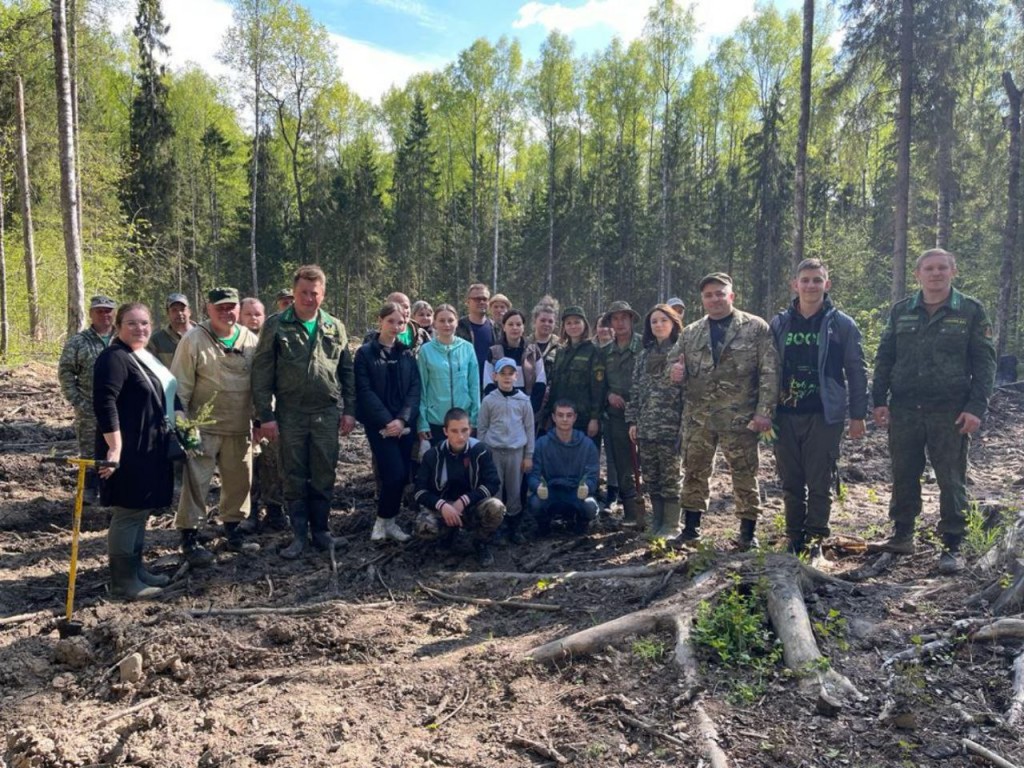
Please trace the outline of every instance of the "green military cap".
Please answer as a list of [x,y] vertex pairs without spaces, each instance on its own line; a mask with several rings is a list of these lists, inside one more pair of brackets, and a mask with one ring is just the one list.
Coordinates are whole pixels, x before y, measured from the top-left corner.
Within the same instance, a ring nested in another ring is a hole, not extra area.
[[609,319],[615,314],[621,312],[627,312],[632,316],[634,324],[638,324],[641,322],[641,318],[638,312],[633,309],[627,301],[613,301],[609,306],[605,314]]
[[276,296],[276,300],[286,299],[294,299],[294,294],[292,288],[284,288],[278,292]]
[[91,297],[89,309],[115,309],[116,307],[114,300],[104,295],[96,295]]
[[697,289],[701,292],[707,284],[713,282],[717,282],[726,285],[733,286],[733,279],[727,273],[721,272],[713,272],[703,277],[700,281]]
[[210,290],[207,295],[209,303],[214,304],[225,304],[230,303],[239,304],[239,298],[238,291],[232,287],[217,287]]
[[567,317],[576,316],[586,320],[586,313],[580,306],[568,306],[561,312],[561,320],[564,321]]

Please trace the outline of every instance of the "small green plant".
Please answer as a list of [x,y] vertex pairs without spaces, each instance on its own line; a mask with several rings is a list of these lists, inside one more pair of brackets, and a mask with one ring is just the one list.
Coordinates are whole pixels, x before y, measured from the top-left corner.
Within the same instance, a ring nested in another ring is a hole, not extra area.
[[848,488],[847,484],[840,481],[836,497],[839,503],[845,503],[848,498]]
[[785,534],[786,530],[786,520],[784,512],[776,512],[772,518],[772,523],[775,529],[781,534]]
[[877,504],[880,500],[879,496],[877,492],[874,488],[868,488],[866,494],[867,501],[872,504]]
[[633,641],[632,648],[633,655],[643,662],[653,663],[660,662],[667,651],[667,644],[663,641],[657,638],[650,636],[645,636]]
[[981,511],[976,501],[971,501],[966,514],[966,525],[963,543],[964,553],[969,557],[978,557],[993,547],[1001,537],[1004,529],[1003,520],[997,519],[992,525]]
[[667,539],[663,537],[652,538],[648,543],[648,551],[652,558],[674,560],[679,558],[679,554]]
[[546,591],[554,586],[554,581],[547,579],[541,579],[537,581],[536,587],[539,592],[543,592]]
[[594,759],[602,756],[608,752],[609,748],[607,745],[602,742],[594,742],[587,746],[585,750],[585,755],[590,758]]
[[847,623],[837,609],[830,609],[824,618],[813,623],[813,628],[819,641],[830,644],[840,651],[845,651],[849,649],[849,645],[846,639]]
[[735,701],[749,703],[761,695],[766,687],[766,678],[773,675],[782,655],[782,645],[771,631],[767,621],[767,586],[763,581],[745,589],[738,574],[732,574],[733,585],[721,593],[714,603],[701,602],[698,607],[692,638],[695,644],[706,651],[710,658],[723,666],[739,670],[748,670],[754,673],[753,682],[736,676],[730,680],[731,698]]

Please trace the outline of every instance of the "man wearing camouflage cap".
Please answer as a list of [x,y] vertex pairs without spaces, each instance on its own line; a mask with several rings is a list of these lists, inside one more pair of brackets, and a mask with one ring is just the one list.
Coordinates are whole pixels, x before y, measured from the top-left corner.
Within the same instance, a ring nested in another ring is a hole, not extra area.
[[683,456],[685,477],[680,504],[686,515],[682,540],[698,539],[701,516],[708,509],[709,485],[716,449],[721,448],[731,470],[737,518],[740,522],[739,547],[745,550],[759,546],[754,533],[761,507],[757,477],[759,466],[758,435],[771,429],[779,389],[778,356],[768,324],[762,318],[734,309],[733,281],[727,273],[717,272],[705,276],[698,284],[706,316],[686,327],[670,356],[678,356],[671,375],[674,382],[686,381],[684,396]]
[[275,300],[277,312],[282,312],[289,308],[294,302],[294,292],[292,288],[284,288],[277,293]]
[[645,524],[637,495],[636,483],[629,480],[633,475],[632,450],[625,413],[631,393],[634,363],[642,348],[642,336],[633,330],[641,321],[639,314],[625,301],[613,301],[605,314],[609,318],[614,338],[602,351],[602,363],[597,375],[603,377],[604,385],[602,403],[604,409],[608,451],[607,462],[614,465],[619,484],[619,494],[623,508],[623,522],[629,525],[635,525],[642,530]]
[[[95,439],[96,425],[92,402],[93,378],[93,368],[96,358],[109,345],[113,329],[113,320],[116,303],[107,296],[97,295],[91,298],[89,312],[90,324],[88,328],[70,337],[63,348],[58,365],[58,377],[63,395],[74,408],[76,433],[80,457],[92,459],[95,455]],[[90,472],[84,500],[89,505],[98,499],[98,477]]]
[[182,338],[196,324],[191,321],[191,310],[188,299],[183,293],[175,292],[168,295],[166,305],[168,320],[168,326],[156,332],[151,337],[146,350],[155,355],[165,367],[170,368],[176,349]]
[[191,565],[202,566],[212,562],[212,554],[197,541],[197,528],[206,516],[206,498],[215,469],[219,471],[221,480],[220,517],[225,526],[229,549],[241,549],[242,540],[238,525],[249,512],[252,465],[251,445],[252,390],[251,369],[258,337],[239,322],[239,297],[236,288],[220,287],[209,290],[206,310],[209,318],[187,332],[177,347],[171,370],[178,382],[178,396],[188,417],[194,420],[204,407],[210,408],[209,424],[200,427],[201,449],[187,461],[175,525],[181,531],[183,552]]

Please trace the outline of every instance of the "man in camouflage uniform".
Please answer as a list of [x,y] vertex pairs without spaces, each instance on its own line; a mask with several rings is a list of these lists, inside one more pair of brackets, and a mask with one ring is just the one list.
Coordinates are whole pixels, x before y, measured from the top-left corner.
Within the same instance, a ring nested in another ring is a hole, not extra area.
[[187,298],[184,294],[175,292],[168,295],[166,305],[168,317],[168,326],[153,334],[150,339],[147,349],[160,360],[165,367],[170,368],[177,346],[183,335],[196,325],[191,320],[191,309]]
[[716,450],[720,446],[731,470],[737,517],[740,521],[739,547],[744,550],[758,546],[755,529],[761,509],[757,476],[759,466],[758,435],[771,429],[779,388],[778,357],[768,325],[762,318],[735,309],[732,278],[718,271],[706,276],[698,283],[706,316],[687,326],[670,356],[678,356],[672,372],[673,381],[686,381],[684,396],[683,456],[685,479],[681,496],[681,505],[685,513],[684,541],[698,539],[701,515],[707,511],[710,479]]
[[633,473],[632,447],[625,415],[632,385],[635,360],[642,348],[642,337],[633,331],[642,318],[626,301],[613,301],[604,315],[609,319],[614,339],[604,348],[600,373],[604,379],[604,394],[602,398],[607,432],[608,463],[614,465],[619,484],[619,494],[623,507],[623,522],[643,529],[645,522],[642,515]]
[[[96,424],[92,401],[93,379],[93,369],[96,358],[109,345],[113,331],[115,302],[107,296],[98,295],[91,298],[89,312],[90,326],[69,338],[62,351],[58,367],[58,377],[63,395],[74,408],[76,434],[81,458],[95,458]],[[98,498],[98,476],[89,472],[84,502],[92,505]]]
[[306,549],[309,531],[316,549],[328,549],[332,542],[329,530],[329,516],[339,450],[337,434],[348,435],[354,427],[355,390],[353,361],[344,324],[320,308],[325,294],[326,278],[321,268],[311,265],[298,268],[293,279],[295,304],[266,321],[257,346],[252,371],[253,400],[260,425],[258,437],[273,441],[280,437],[285,496],[295,540],[280,553],[289,560],[299,557]]
[[960,547],[965,528],[967,503],[966,474],[970,435],[978,430],[993,390],[996,364],[991,325],[981,303],[951,287],[957,273],[954,255],[941,249],[931,249],[920,256],[913,271],[921,290],[893,306],[876,354],[872,390],[874,422],[888,428],[893,480],[890,508],[895,533],[876,547],[896,553],[913,553],[913,528],[922,508],[920,478],[925,466],[926,449],[940,489],[938,532],[943,546],[938,565],[940,573],[951,574],[963,569]]
[[178,346],[171,369],[178,383],[177,393],[188,418],[195,419],[203,408],[210,407],[210,424],[200,427],[201,449],[186,464],[175,524],[181,535],[183,553],[191,566],[209,565],[214,556],[197,541],[197,528],[206,519],[206,499],[215,470],[219,472],[221,483],[219,513],[227,534],[228,548],[239,552],[243,542],[239,524],[248,513],[252,470],[252,409],[251,368],[258,337],[239,322],[239,297],[236,288],[220,287],[208,291],[206,311],[208,318],[185,334]]

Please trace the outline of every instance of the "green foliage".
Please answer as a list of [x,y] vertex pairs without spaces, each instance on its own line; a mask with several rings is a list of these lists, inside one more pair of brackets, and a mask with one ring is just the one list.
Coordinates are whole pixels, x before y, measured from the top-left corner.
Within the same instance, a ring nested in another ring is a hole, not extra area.
[[833,608],[829,610],[825,617],[812,623],[812,625],[819,642],[842,651],[848,650],[849,645],[846,639],[847,629],[847,623],[838,610]]
[[651,557],[655,559],[660,559],[675,560],[680,558],[679,553],[665,537],[652,538],[648,543],[648,551]]
[[972,500],[966,514],[966,526],[962,543],[965,556],[973,558],[980,556],[993,547],[1000,539],[1005,529],[1005,522],[998,516],[991,520],[982,513],[977,502]]
[[632,653],[636,658],[645,663],[657,663],[661,661],[667,652],[668,646],[665,642],[652,636],[640,637],[632,643]]
[[760,583],[745,589],[738,575],[733,575],[733,585],[721,592],[713,602],[702,601],[698,607],[692,638],[696,646],[704,651],[712,662],[727,668],[752,673],[752,680],[730,677],[733,697],[740,701],[750,702],[761,694],[782,658],[782,646],[771,630],[767,620],[766,584]]

